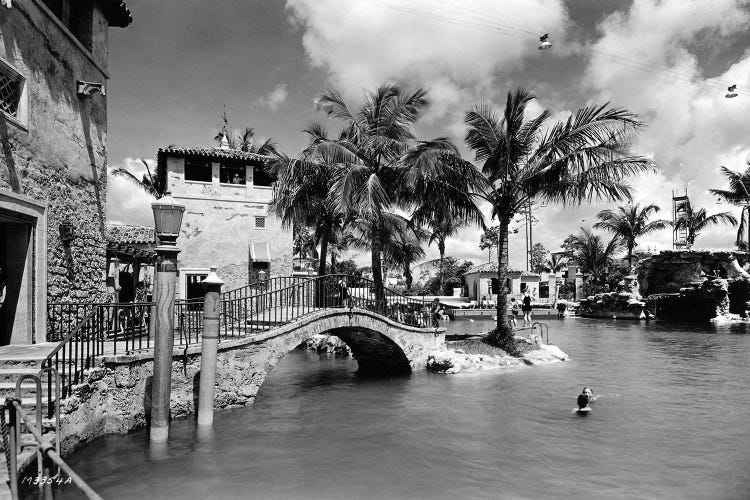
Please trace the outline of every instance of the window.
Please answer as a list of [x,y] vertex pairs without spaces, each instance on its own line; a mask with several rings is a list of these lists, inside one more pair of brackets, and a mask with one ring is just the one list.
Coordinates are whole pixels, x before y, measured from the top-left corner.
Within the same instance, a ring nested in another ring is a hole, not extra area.
[[25,79],[9,65],[0,60],[0,110],[6,115],[25,126],[26,122],[25,83]]
[[246,185],[246,173],[245,166],[236,164],[226,163],[221,163],[220,168],[220,183],[227,184]]
[[491,278],[490,291],[491,295],[495,295],[499,293],[498,280],[497,278]]
[[191,299],[202,298],[205,294],[200,283],[207,278],[207,274],[186,274],[186,299]]
[[253,182],[254,186],[261,186],[270,187],[275,180],[272,175],[266,172],[264,165],[253,165]]
[[204,161],[189,160],[185,159],[185,180],[187,181],[212,182],[212,168],[211,164]]
[[550,296],[549,282],[545,283],[541,282],[539,286],[539,297],[542,298],[549,298]]
[[256,216],[255,219],[255,228],[261,229],[265,229],[266,227],[266,217],[264,216]]
[[44,4],[51,12],[87,50],[92,51],[93,11],[94,8],[92,0],[43,0]]

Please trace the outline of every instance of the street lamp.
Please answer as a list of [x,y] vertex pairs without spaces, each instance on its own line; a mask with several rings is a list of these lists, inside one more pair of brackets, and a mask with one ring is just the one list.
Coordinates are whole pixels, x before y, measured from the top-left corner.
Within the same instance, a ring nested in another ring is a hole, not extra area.
[[156,235],[159,244],[156,248],[157,260],[154,296],[155,304],[155,322],[154,361],[152,387],[152,403],[150,437],[152,442],[162,442],[168,439],[169,427],[172,357],[174,342],[174,314],[177,268],[177,255],[180,250],[176,247],[185,206],[175,201],[168,191],[163,197],[152,203]]

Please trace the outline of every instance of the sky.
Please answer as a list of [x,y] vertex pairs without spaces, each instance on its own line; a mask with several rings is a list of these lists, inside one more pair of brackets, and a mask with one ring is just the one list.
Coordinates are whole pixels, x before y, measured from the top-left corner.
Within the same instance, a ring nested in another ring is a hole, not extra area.
[[[709,214],[726,210],[739,216],[739,208],[717,203],[707,190],[727,186],[719,166],[744,171],[750,160],[750,18],[750,0],[461,0],[225,0],[218,2],[183,0],[179,2],[128,0],[134,21],[127,29],[111,28],[108,89],[108,167],[124,167],[141,176],[143,158],[152,166],[159,146],[211,146],[224,108],[233,128],[254,127],[259,138],[273,138],[285,153],[295,157],[307,142],[302,132],[312,121],[321,121],[333,132],[340,126],[313,109],[316,93],[334,87],[355,107],[365,91],[391,79],[408,88],[426,88],[430,105],[415,129],[422,140],[445,135],[457,142],[466,159],[473,159],[464,145],[463,115],[475,102],[490,101],[501,110],[508,92],[520,86],[532,90],[537,97],[528,110],[530,117],[548,108],[554,120],[564,119],[582,106],[607,102],[637,113],[647,125],[631,146],[631,153],[651,157],[660,167],[658,173],[633,178],[634,202],[658,204],[663,218],[672,219],[672,190],[687,191],[694,206],[705,207]],[[534,211],[533,241],[555,251],[566,236],[594,223],[599,210],[616,206],[611,201],[574,206],[549,205]],[[109,177],[107,215],[112,222],[151,225],[150,199],[123,179]],[[487,253],[479,250],[480,229],[468,228],[446,242],[447,255],[486,263]],[[700,234],[695,246],[710,248],[732,248],[736,230],[720,225]],[[520,269],[525,267],[524,225],[510,239],[510,265]],[[644,237],[638,249],[671,249],[672,231],[666,230]],[[538,51],[538,36],[549,32],[552,49]],[[727,85],[738,85],[738,97],[725,98]],[[426,249],[428,258],[438,257],[435,246]]]

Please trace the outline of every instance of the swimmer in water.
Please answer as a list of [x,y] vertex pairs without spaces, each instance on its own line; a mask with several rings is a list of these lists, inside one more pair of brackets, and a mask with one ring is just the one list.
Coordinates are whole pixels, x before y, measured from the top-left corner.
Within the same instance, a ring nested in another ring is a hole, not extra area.
[[597,399],[593,395],[593,391],[588,387],[584,387],[581,394],[577,397],[577,403],[580,410],[587,407]]

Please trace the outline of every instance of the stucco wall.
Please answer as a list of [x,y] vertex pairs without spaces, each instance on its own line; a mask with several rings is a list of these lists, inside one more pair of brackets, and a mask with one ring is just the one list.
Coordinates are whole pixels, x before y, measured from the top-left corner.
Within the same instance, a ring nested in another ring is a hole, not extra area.
[[[99,94],[83,99],[76,96],[76,80],[106,82],[107,26],[98,10],[94,14],[95,31],[92,53],[84,52],[40,6],[35,0],[14,0],[12,9],[0,8],[0,57],[26,78],[28,117],[26,127],[18,126],[10,120],[0,119],[0,139],[2,146],[0,157],[0,189],[11,191],[10,175],[13,171],[19,180],[21,194],[48,204],[47,221],[47,270],[48,296],[50,301],[72,300],[79,301],[102,300],[104,296],[105,247],[103,230],[105,217],[106,183],[106,99]],[[64,248],[60,240],[59,224],[70,221],[75,227],[75,237],[69,249]]]
[[[271,260],[270,267],[270,276],[288,276],[292,274],[292,255],[293,243],[291,230],[283,229],[279,220],[270,213],[268,208],[272,193],[271,188],[255,187],[251,184],[239,186],[219,184],[219,163],[212,165],[213,181],[204,183],[184,180],[184,160],[180,158],[167,158],[168,185],[173,197],[185,205],[186,209],[183,218],[182,229],[178,244],[182,250],[178,257],[179,269],[207,269],[214,264],[218,267],[217,272],[225,282],[224,290],[231,290],[248,284],[249,276],[250,244],[268,243]],[[260,229],[255,227],[255,217],[265,217],[266,228]],[[248,168],[248,174],[251,179],[252,168]]]

